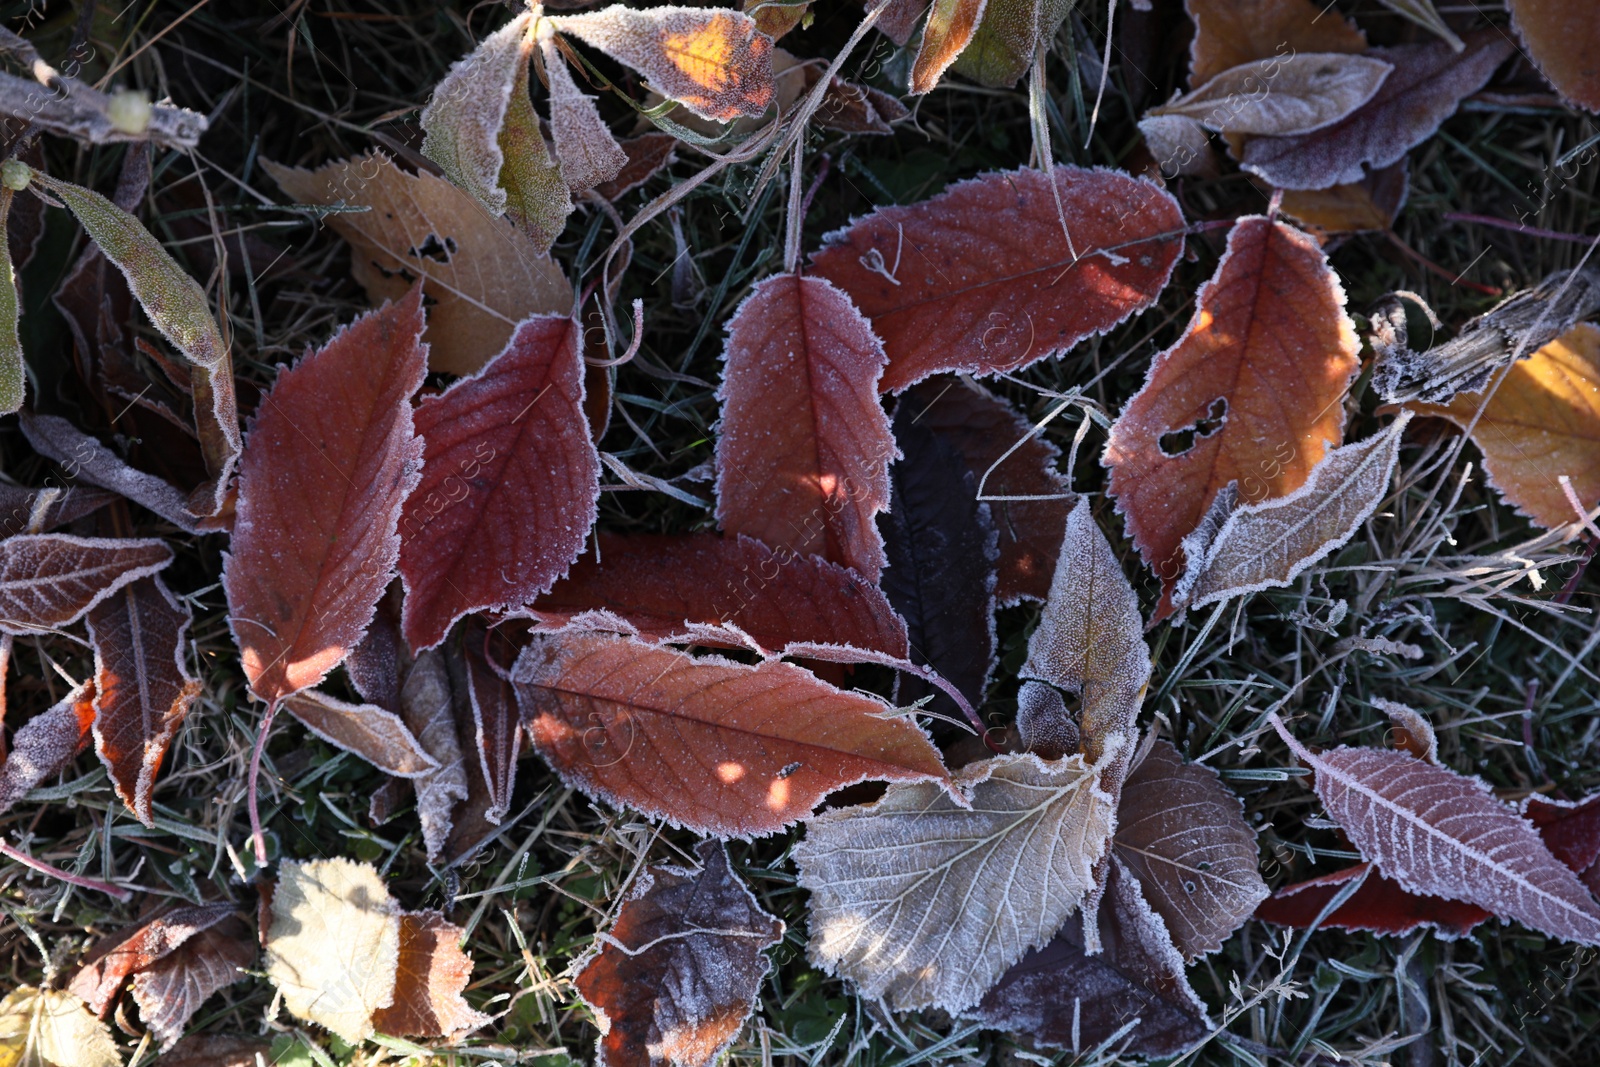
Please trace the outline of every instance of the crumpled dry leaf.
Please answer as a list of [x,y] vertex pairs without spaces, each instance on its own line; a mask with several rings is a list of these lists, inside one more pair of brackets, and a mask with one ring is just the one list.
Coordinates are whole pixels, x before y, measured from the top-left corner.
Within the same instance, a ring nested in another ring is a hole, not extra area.
[[386,773],[399,777],[414,778],[425,776],[439,770],[438,764],[396,714],[374,704],[353,704],[308,688],[286,698],[282,706],[313,733],[327,742],[356,755]]
[[793,850],[801,886],[811,891],[809,959],[820,968],[852,980],[863,998],[886,998],[897,1011],[933,1006],[955,1013],[974,1006],[1013,962],[1053,938],[1092,887],[1092,870],[1106,850],[1113,823],[1112,799],[1099,787],[1099,774],[1078,755],[1050,763],[1025,753],[970,764],[957,776],[957,785],[970,795],[970,808],[960,806],[939,784],[891,784],[881,801],[868,805],[835,809],[808,821],[806,838]]
[[145,970],[196,935],[218,924],[234,912],[233,905],[225,902],[171,909],[131,929],[120,931],[101,940],[69,983],[68,990],[83,1000],[96,1015],[104,1016],[130,976]]
[[1155,116],[1184,116],[1210,129],[1236,134],[1283,135],[1307,133],[1331,124],[1370,100],[1394,69],[1390,63],[1367,56],[1331,52],[1298,54],[1279,58],[1253,60],[1221,72],[1196,89],[1146,113]]
[[213,993],[246,977],[242,970],[254,963],[257,950],[255,937],[246,924],[236,916],[232,916],[199,933],[134,977],[132,992],[141,1014],[163,1052],[178,1043],[188,1022]]
[[113,1041],[109,1027],[98,1019],[71,993],[54,990],[44,991],[25,985],[16,988],[0,1001],[0,1062],[16,1067],[122,1067],[122,1057]]

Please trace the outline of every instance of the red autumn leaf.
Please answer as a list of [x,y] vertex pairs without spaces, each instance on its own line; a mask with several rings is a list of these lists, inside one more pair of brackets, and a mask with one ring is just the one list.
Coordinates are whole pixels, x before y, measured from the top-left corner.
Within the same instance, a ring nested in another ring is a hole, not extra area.
[[129,540],[89,538],[60,534],[22,534],[0,540],[0,632],[20,635],[61,628],[79,619],[90,609],[127,584],[160,571],[172,561],[172,552],[162,541],[151,539]]
[[401,692],[411,658],[404,644],[400,628],[401,591],[398,583],[391,583],[390,589],[379,603],[373,619],[362,639],[350,652],[344,663],[345,670],[355,690],[363,700],[391,711],[399,711],[401,707]]
[[1358,369],[1358,339],[1344,308],[1344,292],[1314,239],[1282,223],[1252,215],[1236,223],[1216,272],[1198,294],[1196,311],[1180,341],[1153,359],[1144,387],[1129,402],[1111,430],[1103,461],[1112,470],[1109,487],[1137,549],[1163,581],[1163,618],[1174,583],[1183,570],[1181,540],[1197,527],[1219,490],[1238,480],[1241,497],[1252,503],[1290,493],[1304,482],[1328,448],[1341,443],[1345,414],[1340,402]]
[[269,703],[316,684],[359,642],[392,575],[400,546],[397,531],[401,502],[416,483],[422,443],[414,435],[410,400],[426,372],[421,291],[415,287],[408,297],[360,317],[290,369],[284,370],[261,402],[240,465],[237,517],[223,572],[230,624],[252,692]]
[[718,396],[723,408],[716,454],[719,521],[727,533],[748,535],[776,548],[819,555],[876,581],[884,561],[882,542],[873,518],[889,504],[888,468],[896,449],[878,398],[878,380],[884,365],[883,348],[849,298],[824,279],[785,274],[760,282],[729,323],[724,377]]
[[942,377],[923,382],[905,396],[921,409],[916,421],[939,434],[961,453],[965,463],[979,483],[979,496],[987,502],[1000,538],[996,598],[1003,607],[1027,598],[1042,600],[1048,597],[1066,519],[1073,503],[1064,478],[1057,471],[1058,450],[1033,428],[1010,404],[973,383],[955,377]]
[[616,201],[628,192],[642,185],[659,172],[676,161],[677,137],[658,131],[652,131],[627,139],[620,144],[629,161],[614,178],[597,186],[595,191],[607,200]]
[[1600,112],[1600,69],[1594,58],[1600,51],[1600,23],[1591,4],[1583,0],[1506,0],[1513,25],[1538,68],[1567,101],[1593,112]]
[[94,1013],[104,1016],[129,976],[145,970],[197,934],[217,924],[234,912],[234,906],[228,902],[176,908],[130,930],[113,935],[100,943],[70,983],[69,989],[87,1004]]
[[1432,927],[1440,937],[1452,939],[1464,936],[1478,925],[1492,917],[1492,913],[1474,904],[1408,892],[1364,863],[1281,888],[1257,907],[1254,917],[1266,922],[1302,929],[1308,927],[1346,884],[1368,870],[1366,879],[1360,888],[1322,922],[1321,927],[1393,935],[1405,934],[1422,927]]
[[549,589],[579,555],[597,511],[599,462],[583,411],[584,394],[579,325],[568,317],[534,316],[518,326],[506,348],[476,374],[421,402],[415,420],[426,446],[422,481],[406,502],[401,521],[400,571],[406,585],[402,629],[413,651],[438,646],[456,620],[472,611],[518,609]]
[[1600,795],[1594,795],[1577,802],[1558,801],[1531,794],[1524,802],[1522,813],[1535,827],[1549,849],[1558,859],[1580,875],[1592,868],[1600,858]]
[[177,1043],[190,1019],[213,993],[245,977],[244,969],[254,962],[257,949],[254,938],[245,923],[235,915],[230,915],[221,922],[190,937],[174,950],[134,976],[132,988],[133,996],[147,1025],[164,1052]]
[[883,208],[826,238],[826,246],[812,258],[816,274],[842,288],[872,324],[890,360],[880,384],[883,391],[899,391],[932,374],[947,370],[986,374],[1015,370],[1065,351],[1085,338],[1106,331],[1152,303],[1165,286],[1182,249],[1184,224],[1177,202],[1153,183],[1120,172],[1059,166],[1052,171],[1071,246],[1048,178],[1035,168],[992,174],[955,185],[932,199],[911,206]]
[[[627,535],[600,533],[596,553],[583,556],[566,578],[536,602],[531,612],[546,627],[558,629],[582,611],[607,610],[637,627],[641,636],[657,641],[685,634],[685,623],[733,623],[767,649],[780,649],[795,641],[853,645],[904,658],[907,653],[906,627],[880,589],[849,568],[784,548],[774,550],[747,536],[722,537],[707,533],[683,535]],[[696,643],[711,643],[705,630],[696,632]]]
[[151,795],[154,780],[167,749],[203,686],[189,673],[184,639],[191,621],[189,609],[178,602],[158,577],[150,577],[127,585],[88,612],[89,635],[95,651],[96,685],[94,734],[96,747],[123,802],[147,827],[152,825]]
[[[484,816],[497,825],[508,811],[515,780],[516,762],[520,745],[518,697],[509,680],[500,673],[508,668],[515,657],[515,650],[498,632],[488,631],[474,619],[466,628],[463,636],[467,687],[473,722],[473,746],[489,792],[490,802]],[[500,667],[488,661],[493,655]]]
[[460,995],[471,977],[473,961],[459,946],[466,931],[452,924],[438,911],[418,911],[401,913],[398,963],[392,1004],[373,1013],[373,1025],[378,1032],[396,1036],[421,1037],[452,1036],[487,1023],[490,1018],[472,1009]]
[[864,780],[911,781],[947,778],[936,749],[912,722],[883,717],[884,706],[865,697],[838,690],[792,664],[770,661],[751,668],[719,657],[698,657],[620,637],[570,633],[536,636],[512,669],[522,716],[537,749],[563,779],[608,802],[627,806],[706,834],[740,837],[772,833],[809,814],[827,793]]
[[584,957],[573,981],[582,999],[594,1010],[601,1035],[596,1046],[596,1067],[706,1067],[729,1047],[755,1009],[760,986],[770,966],[763,952],[782,940],[786,924],[766,912],[732,870],[722,843],[704,840],[695,847],[702,865],[699,870],[668,866],[650,866],[635,883],[610,930],[598,936],[596,947]]
[[50,708],[31,719],[17,730],[11,741],[11,750],[0,767],[0,813],[7,811],[43,780],[56,772],[72,759],[89,734],[94,718],[95,684],[91,681],[79,686]]

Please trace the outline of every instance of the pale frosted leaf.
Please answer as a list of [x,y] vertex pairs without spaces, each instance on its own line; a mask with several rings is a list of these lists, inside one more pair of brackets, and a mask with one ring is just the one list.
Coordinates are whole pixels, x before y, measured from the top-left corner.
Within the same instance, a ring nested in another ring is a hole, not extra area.
[[21,311],[7,223],[14,194],[8,187],[0,192],[0,414],[14,413],[21,408],[25,394],[26,370],[18,326]]
[[7,811],[36,786],[71,761],[79,745],[89,734],[94,717],[94,684],[89,682],[75,688],[53,706],[29,720],[11,738],[9,754],[0,766],[0,813]]
[[[529,95],[529,64],[525,61],[519,65],[499,137],[499,147],[504,159],[498,180],[506,195],[506,211],[513,220],[526,231],[538,252],[547,253],[561,233],[574,206],[569,188],[546,142],[540,121]],[[675,139],[659,134],[674,143]]]
[[614,178],[627,163],[627,156],[601,117],[594,99],[579,89],[552,37],[545,36],[540,43],[549,85],[549,104],[555,153],[563,176],[573,193],[582,193]]
[[832,810],[807,822],[807,837],[793,850],[801,886],[811,891],[809,956],[816,965],[854,981],[862,997],[887,998],[898,1011],[934,1006],[956,1013],[974,1005],[1010,965],[1054,936],[1092,886],[1092,869],[1107,849],[1113,818],[1111,798],[1099,787],[1098,772],[1077,756],[1049,763],[1027,753],[970,764],[956,780],[970,795],[970,809],[961,806],[938,784],[893,784],[875,804]]
[[424,749],[399,716],[374,704],[353,704],[309,688],[286,698],[283,707],[314,734],[337,747],[353,753],[384,772],[400,777],[422,777],[439,769],[439,765]]
[[392,1036],[457,1038],[463,1031],[484,1026],[491,1018],[476,1011],[460,996],[471,977],[474,962],[459,946],[467,931],[451,923],[438,911],[405,912],[401,918],[399,955],[393,1004],[376,1011],[373,1024],[378,1031]]
[[198,934],[225,920],[234,910],[230,903],[215,903],[168,910],[141,924],[109,935],[94,946],[68,986],[69,991],[84,1000],[95,1014],[104,1016],[130,976],[146,970]]
[[1371,702],[1376,709],[1383,712],[1392,722],[1391,740],[1395,748],[1405,751],[1417,758],[1432,764],[1439,764],[1437,739],[1433,727],[1419,711],[1405,704],[1381,698],[1373,698]]
[[406,676],[399,698],[402,717],[424,749],[439,765],[439,769],[413,779],[418,815],[430,864],[437,861],[450,835],[453,811],[457,802],[468,798],[468,777],[457,732],[450,681],[442,656],[435,650],[419,654]]
[[1038,681],[1025,680],[1018,691],[1017,727],[1022,747],[1047,759],[1057,759],[1080,750],[1080,736],[1075,716],[1069,712],[1059,691]]
[[474,51],[453,64],[444,79],[437,84],[419,119],[425,134],[421,153],[441,167],[445,175],[497,217],[507,208],[507,192],[499,186],[504,156],[498,139],[514,86],[530,61],[528,34],[534,16],[526,11],[483,40]]
[[471,374],[504,348],[516,324],[534,313],[569,314],[573,299],[572,289],[557,264],[508,220],[493,218],[468,194],[430,173],[407,174],[384,155],[371,153],[308,171],[263,161],[263,166],[285,192],[300,203],[349,208],[329,215],[327,224],[352,245],[351,272],[373,302],[402,299],[419,277],[433,303],[428,309],[426,334],[431,371]]
[[340,858],[304,862],[284,861],[271,901],[271,921],[266,944],[266,972],[282,993],[284,1005],[297,1017],[322,1025],[350,1043],[359,1043],[374,1032],[373,1013],[393,1003],[399,957],[401,912],[373,867]]
[[76,478],[115,492],[172,523],[186,533],[198,533],[197,518],[188,508],[188,495],[156,476],[134,469],[93,437],[84,433],[63,417],[22,412],[19,416],[20,427],[34,450],[71,470]]
[[26,985],[15,988],[0,1003],[0,1063],[16,1067],[122,1067],[123,1059],[112,1038],[109,1027],[94,1016],[77,997],[64,991],[39,989]]
[[1196,608],[1268,588],[1288,585],[1304,570],[1344,545],[1387,495],[1409,414],[1405,413],[1369,439],[1329,451],[1299,488],[1283,497],[1235,507],[1205,545],[1206,525],[1182,542],[1187,569],[1174,594],[1174,602]]
[[1179,176],[1213,174],[1218,170],[1217,157],[1204,126],[1191,118],[1181,115],[1147,113],[1138,123],[1139,129],[1163,176],[1168,179]]
[[1129,776],[1122,792],[1113,850],[1122,863],[1137,876],[1152,907],[1161,916],[1183,958],[1190,960],[1215,951],[1252,913],[1269,892],[1259,872],[1257,836],[1245,820],[1242,803],[1211,768],[1185,761],[1172,743],[1159,739]]
[[1185,116],[1213,130],[1237,134],[1284,135],[1307,133],[1335,122],[1371,99],[1394,68],[1390,63],[1365,56],[1336,53],[1304,53],[1295,55],[1256,60],[1225,70],[1190,92],[1151,111],[1153,115]]
[[60,628],[81,618],[86,612],[129,583],[163,570],[172,560],[172,552],[162,541],[153,539],[100,539],[58,534],[23,534],[0,540],[0,631],[21,635]]
[[1547,935],[1571,941],[1600,945],[1600,906],[1574,873],[1551,854],[1534,827],[1492,794],[1486,783],[1396,752],[1342,747],[1314,754],[1294,740],[1275,717],[1274,724],[1296,755],[1316,772],[1316,792],[1327,810],[1363,856],[1407,892],[1468,902]]
[[133,996],[146,1023],[162,1050],[170,1049],[178,1041],[190,1019],[213,993],[246,977],[243,969],[254,963],[256,955],[256,938],[243,921],[234,916],[190,938],[174,951],[134,977],[132,987]]

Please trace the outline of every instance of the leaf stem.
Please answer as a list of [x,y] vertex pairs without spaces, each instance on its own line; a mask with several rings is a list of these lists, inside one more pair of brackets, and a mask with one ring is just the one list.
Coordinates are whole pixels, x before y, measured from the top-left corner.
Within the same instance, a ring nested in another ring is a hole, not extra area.
[[1444,220],[1480,225],[1523,234],[1528,236],[1574,243],[1593,243],[1594,237],[1578,234],[1573,234],[1528,226],[1519,222],[1483,215],[1459,212],[1446,212],[1443,216]]
[[247,804],[254,852],[258,868],[265,868],[267,864],[266,844],[258,808],[258,781],[262,756],[268,734],[278,706],[279,701],[275,699],[268,703],[252,752],[248,775]]
[[125,903],[132,900],[133,894],[127,890],[109,883],[98,881],[73,874],[30,856],[0,840],[0,855],[5,855],[34,870],[79,887],[99,891]]

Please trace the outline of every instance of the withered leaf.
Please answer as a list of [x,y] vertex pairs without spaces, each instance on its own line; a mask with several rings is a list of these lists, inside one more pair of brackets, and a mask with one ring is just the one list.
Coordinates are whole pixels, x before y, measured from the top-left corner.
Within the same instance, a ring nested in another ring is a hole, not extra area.
[[535,636],[516,662],[512,674],[524,722],[536,748],[564,780],[608,802],[627,806],[703,833],[739,837],[772,833],[810,813],[827,793],[862,780],[911,781],[947,778],[936,749],[912,722],[882,717],[885,707],[865,697],[840,691],[792,664],[772,661],[749,667],[717,657],[698,657],[620,637],[571,633]]
[[401,777],[421,777],[438,769],[438,764],[396,714],[374,704],[353,704],[313,689],[306,689],[286,697],[282,706],[313,733],[337,747],[353,753],[384,772]]
[[[879,388],[897,392],[932,374],[951,370],[985,374],[1014,370],[1069,349],[1080,340],[1105,331],[1151,304],[1166,284],[1182,248],[1183,219],[1175,201],[1155,184],[1120,172],[1056,166],[1049,176],[1035,169],[996,173],[953,185],[938,196],[909,207],[885,207],[826,237],[824,248],[813,256],[816,274],[843,289],[872,324],[890,359]],[[1050,183],[1060,194],[1070,246]],[[1006,226],[992,224],[1003,215]]]
[[876,804],[835,809],[808,821],[806,838],[793,850],[801,886],[811,891],[809,959],[825,970],[853,980],[862,997],[887,999],[897,1011],[933,1006],[955,1013],[974,1006],[1016,960],[1053,938],[1092,886],[1092,870],[1107,848],[1113,817],[1111,798],[1099,787],[1099,773],[1077,755],[1051,763],[1025,753],[970,764],[957,775],[956,786],[970,797],[970,807],[959,805],[940,785],[894,783]]
[[554,41],[551,22],[541,22],[538,29],[548,86],[552,137],[561,173],[572,193],[580,193],[614,179],[627,163],[627,157],[600,115],[594,99],[579,89]]
[[[1440,764],[1436,734],[1430,722],[1417,710],[1399,702],[1374,697],[1371,702],[1375,708],[1387,715],[1391,722],[1390,742],[1394,747],[1428,763]],[[1558,857],[1581,873],[1582,868],[1574,865],[1558,853]]]
[[398,1036],[427,1037],[455,1037],[467,1030],[483,1026],[491,1019],[471,1008],[461,995],[471,976],[473,961],[459,946],[466,932],[450,922],[437,910],[402,913],[396,980],[392,1005],[377,1009],[372,1020],[377,1032]]
[[156,476],[133,468],[91,436],[81,431],[61,417],[23,412],[19,414],[19,424],[30,445],[41,454],[68,467],[76,478],[112,491],[148,509],[188,533],[198,533],[197,516],[188,509],[188,495]]
[[126,585],[164,569],[172,561],[172,552],[161,540],[85,538],[61,534],[21,534],[0,540],[0,631],[19,635],[47,631],[68,625]]
[[1320,237],[1389,229],[1406,203],[1409,183],[1407,160],[1403,157],[1394,164],[1368,173],[1358,182],[1337,185],[1321,190],[1294,190],[1285,192],[1282,203],[1282,213],[1297,220],[1304,228]]
[[1546,845],[1559,860],[1580,875],[1585,874],[1600,860],[1600,795],[1592,795],[1579,801],[1567,801],[1531,794],[1522,802],[1521,813],[1539,832]]
[[394,581],[377,606],[371,623],[360,641],[351,650],[344,663],[344,669],[358,695],[363,700],[389,710],[400,710],[401,692],[411,658],[405,646],[400,627],[400,605],[403,593],[399,583]]
[[147,826],[153,825],[151,793],[162,759],[203,685],[189,672],[185,639],[192,618],[187,605],[181,605],[157,576],[130,583],[91,609],[86,619],[95,654],[95,745],[123,803]]
[[979,497],[987,503],[1000,540],[996,597],[1006,607],[1026,598],[1044,600],[1049,593],[1064,524],[1073,503],[1065,480],[1057,470],[1058,450],[1007,402],[968,380],[941,376],[922,383],[906,393],[900,403],[916,405],[916,421],[955,446],[978,483]]
[[1593,112],[1600,112],[1600,75],[1593,58],[1600,49],[1600,26],[1593,17],[1593,10],[1581,0],[1507,0],[1506,6],[1512,16],[1512,24],[1539,70],[1568,102]]
[[460,380],[443,393],[425,398],[415,412],[416,427],[425,445],[421,481],[405,503],[401,518],[400,571],[406,586],[402,626],[413,650],[438,646],[456,620],[474,610],[516,610],[550,588],[579,555],[597,512],[600,462],[583,411],[584,388],[579,325],[568,317],[536,316],[520,324],[506,348],[474,376]]
[[554,262],[508,220],[492,218],[469,194],[428,173],[407,174],[381,153],[370,153],[308,171],[263,161],[263,165],[286,194],[305,204],[354,208],[327,215],[328,225],[352,245],[351,272],[373,301],[401,300],[419,278],[433,303],[428,310],[426,340],[431,370],[460,374],[472,373],[505,347],[517,323],[533,314],[568,314],[573,301],[572,289]]
[[11,990],[0,1004],[0,1061],[20,1067],[122,1067],[123,1060],[107,1026],[87,1010],[81,1001],[70,993],[23,985]]
[[[473,746],[489,791],[490,804],[484,814],[489,822],[498,824],[508,811],[515,782],[516,764],[521,742],[518,697],[510,679],[502,674],[516,657],[516,650],[498,633],[486,630],[475,618],[464,628],[463,639],[467,686],[473,722]],[[505,665],[488,662],[491,656]]]
[[132,929],[111,936],[97,946],[69,984],[68,990],[83,1000],[96,1015],[104,1016],[130,976],[146,970],[197,934],[216,925],[233,913],[235,907],[227,902],[171,909]]
[[1031,66],[1037,51],[1048,46],[1073,6],[1072,0],[987,0],[978,27],[954,64],[954,71],[987,86],[1012,86]]
[[717,394],[723,408],[716,450],[718,521],[727,533],[746,535],[799,554],[818,554],[876,581],[884,561],[882,540],[873,519],[889,502],[888,468],[897,451],[877,395],[885,357],[874,332],[846,294],[822,278],[785,274],[758,283],[729,323],[723,382]]
[[1246,501],[1286,495],[1303,484],[1327,449],[1341,443],[1345,415],[1340,401],[1358,370],[1358,339],[1344,308],[1344,292],[1314,239],[1282,223],[1251,215],[1236,222],[1214,276],[1199,291],[1195,313],[1180,341],[1154,358],[1143,388],[1130,400],[1112,427],[1102,462],[1112,469],[1109,487],[1135,546],[1163,582],[1164,603],[1156,618],[1167,614],[1166,600],[1182,571],[1181,539],[1197,527],[1218,492],[1236,480]]
[[461,750],[450,678],[441,653],[431,650],[419,654],[406,675],[399,699],[402,717],[426,751],[439,765],[439,769],[412,780],[416,796],[417,810],[429,862],[437,862],[450,836],[453,812],[457,801],[466,800],[469,794],[468,771]]
[[1364,167],[1375,169],[1395,163],[1412,147],[1429,137],[1456,109],[1462,99],[1483,86],[1494,71],[1515,49],[1498,28],[1466,35],[1467,51],[1457,54],[1445,41],[1372,49],[1367,55],[1390,64],[1395,69],[1368,102],[1338,121],[1308,134],[1257,137],[1244,146],[1241,166],[1278,187],[1289,189],[1316,189],[1363,180]]
[[1214,505],[1229,507],[1225,518],[1213,528],[1213,514],[1182,542],[1186,569],[1173,594],[1173,603],[1195,608],[1273,587],[1288,586],[1302,571],[1344,545],[1387,495],[1408,417],[1405,413],[1365,441],[1329,450],[1300,487],[1283,497],[1232,507],[1236,494],[1219,495]]
[[647,1067],[664,1063],[679,1067],[707,1067],[732,1043],[755,1008],[760,986],[770,966],[763,953],[782,939],[786,925],[764,910],[731,869],[722,843],[702,840],[695,848],[702,867],[651,866],[638,877],[610,930],[597,936],[595,948],[583,957],[573,984],[594,1013],[601,1032],[596,1048],[597,1067]]
[[217,925],[202,931],[134,977],[132,992],[141,1014],[163,1052],[177,1043],[190,1019],[213,993],[246,977],[242,970],[254,963],[257,949],[254,937],[244,922],[236,916],[229,916]]
[[1204,126],[1193,119],[1180,115],[1148,114],[1139,121],[1138,126],[1147,148],[1164,178],[1192,175],[1217,175],[1219,168],[1217,156]]
[[230,625],[252,692],[272,702],[318,683],[360,641],[393,574],[401,543],[397,531],[402,501],[418,482],[423,443],[414,434],[410,400],[426,373],[421,288],[397,304],[387,304],[342,328],[322,347],[281,372],[271,390],[263,396],[241,463],[235,527],[223,571]]
[[1342,747],[1314,754],[1293,739],[1275,717],[1272,721],[1296,755],[1316,772],[1316,794],[1362,855],[1410,894],[1435,895],[1476,905],[1553,937],[1584,943],[1600,943],[1600,906],[1572,871],[1555,858],[1531,825],[1491,793],[1487,784],[1399,752]]
[[7,811],[46,778],[55,773],[71,760],[89,735],[94,718],[94,685],[91,680],[75,688],[54,705],[22,725],[11,739],[11,750],[0,767],[0,813]]
[[932,0],[911,75],[910,90],[913,95],[925,94],[935,88],[943,74],[957,59],[970,42],[986,9],[988,0]]
[[[775,550],[747,536],[722,537],[713,534],[665,535],[600,533],[596,552],[582,556],[567,577],[534,603],[531,612],[545,628],[561,628],[583,611],[606,610],[634,625],[643,637],[660,641],[685,635],[685,623],[732,623],[766,648],[777,650],[795,641],[852,645],[903,658],[908,652],[906,625],[879,588],[849,568],[784,548]],[[711,643],[708,630],[699,629],[695,643]]]
[[1159,739],[1130,774],[1122,791],[1113,846],[1117,858],[1138,878],[1150,906],[1160,915],[1175,947],[1186,961],[1215,951],[1252,913],[1269,892],[1259,872],[1257,836],[1245,820],[1241,801],[1208,766],[1186,762],[1171,743]]
[[1274,135],[1304,134],[1321,128],[1342,118],[1371,99],[1393,70],[1391,63],[1361,55],[1316,52],[1249,61],[1221,72],[1194,90],[1152,110],[1151,115],[1188,117],[1211,129],[1235,134]]
[[1107,899],[1099,914],[1100,953],[1089,955],[1077,924],[1067,924],[1053,942],[1022,957],[968,1016],[992,1028],[1023,1034],[1043,1045],[1085,1054],[1108,1041],[1120,1052],[1145,1057],[1171,1057],[1204,1038],[1212,1028],[1203,1003],[1186,980],[1182,956],[1176,951],[1159,915],[1146,902],[1137,879],[1118,861],[1112,860]]
[[[976,500],[976,481],[959,452],[916,418],[918,410],[914,403],[901,403],[893,420],[895,439],[903,455],[891,469],[891,507],[879,520],[884,538],[887,564],[881,580],[883,591],[906,622],[911,661],[931,667],[958,688],[973,706],[981,705],[995,663],[994,602],[998,540],[988,506]],[[895,699],[903,706],[930,694],[934,698],[928,708],[949,715],[958,714],[953,700],[922,679],[907,675],[900,680]]]
[[1466,936],[1477,926],[1493,917],[1490,911],[1471,903],[1409,892],[1365,862],[1281,888],[1258,906],[1254,917],[1268,923],[1302,929],[1309,927],[1349,882],[1365,873],[1365,881],[1347,900],[1322,920],[1321,927],[1397,936],[1427,927],[1446,940]]
[[728,9],[661,6],[639,9],[614,4],[583,14],[557,16],[551,20],[560,33],[571,34],[643,74],[657,91],[682,104],[699,117],[719,121],[761,116],[773,99],[772,40],[758,30],[755,21],[746,14]]
[[1366,37],[1349,19],[1310,0],[1185,0],[1186,8],[1196,27],[1190,47],[1190,86],[1198,86],[1226,70],[1256,60],[1302,53],[1356,53],[1366,50]]
[[283,861],[271,902],[271,920],[266,943],[266,973],[277,986],[290,1013],[323,1026],[352,1043],[359,1043],[374,1033],[373,1013],[393,1003],[400,946],[401,911],[373,867],[340,858],[305,862]]

